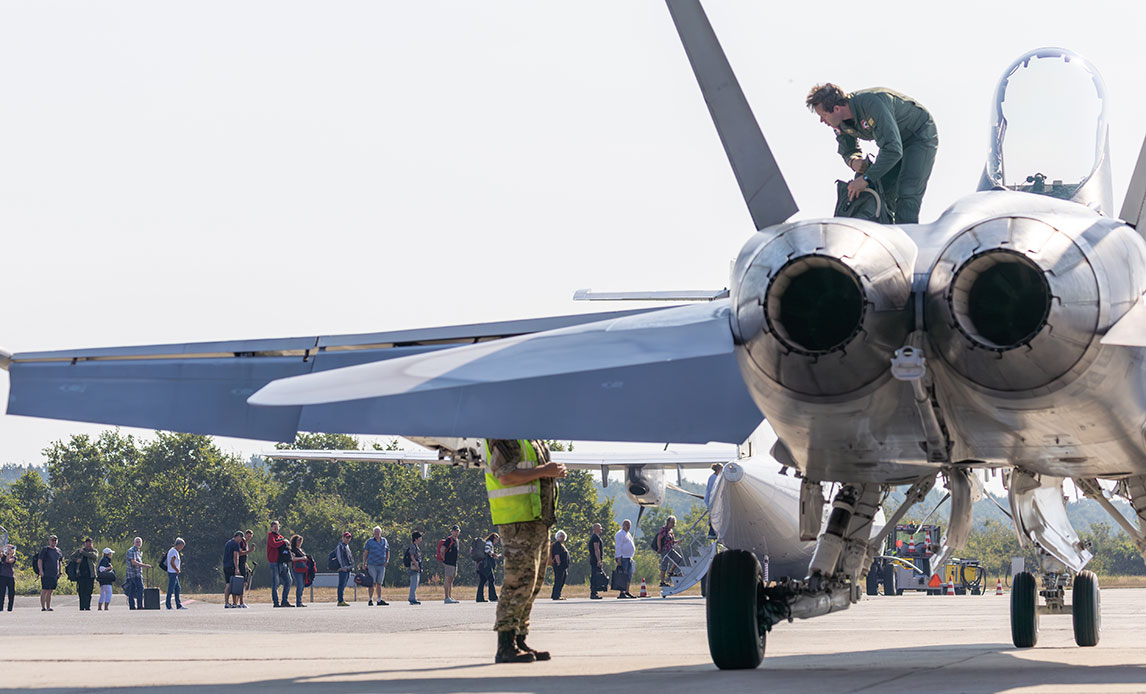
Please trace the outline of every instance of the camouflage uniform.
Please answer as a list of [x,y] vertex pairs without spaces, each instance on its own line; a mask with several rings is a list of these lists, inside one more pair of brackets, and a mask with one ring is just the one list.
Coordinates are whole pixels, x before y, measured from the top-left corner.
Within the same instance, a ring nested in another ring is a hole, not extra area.
[[[556,479],[546,478],[540,480],[542,517],[537,520],[499,525],[498,530],[502,542],[504,562],[504,579],[496,613],[494,631],[513,631],[520,636],[527,635],[532,606],[544,583],[550,528],[555,523]],[[515,469],[523,459],[519,444],[512,440],[499,440],[512,453],[507,457],[502,454],[502,446],[494,446],[491,439],[490,473],[498,478]],[[548,449],[544,441],[531,441],[537,456],[537,467],[550,462]]]

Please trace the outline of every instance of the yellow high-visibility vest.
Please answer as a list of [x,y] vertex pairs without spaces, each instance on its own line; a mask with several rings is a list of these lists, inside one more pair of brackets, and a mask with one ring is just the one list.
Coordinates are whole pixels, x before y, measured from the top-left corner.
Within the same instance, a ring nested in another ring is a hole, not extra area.
[[[540,485],[540,479],[523,485],[504,486],[490,471],[486,472],[486,488],[491,510],[493,524],[498,525],[539,520],[542,516]],[[538,462],[537,452],[529,440],[518,440],[524,461],[531,467],[536,467]],[[485,460],[492,466],[491,448],[488,440],[484,440]]]

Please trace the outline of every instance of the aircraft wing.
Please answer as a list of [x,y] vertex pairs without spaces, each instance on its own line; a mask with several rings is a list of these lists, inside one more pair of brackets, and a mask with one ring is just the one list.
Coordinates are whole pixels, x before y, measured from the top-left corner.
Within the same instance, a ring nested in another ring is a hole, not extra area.
[[298,430],[356,433],[407,433],[396,422],[393,430],[365,425],[360,413],[316,408],[251,408],[246,398],[266,384],[280,378],[496,340],[607,319],[640,314],[650,309],[642,309],[365,334],[192,343],[17,353],[0,362],[10,373],[8,414],[266,440],[293,441]]
[[[552,461],[564,463],[569,469],[598,470],[603,467],[615,467],[638,465],[646,467],[695,468],[708,468],[714,463],[724,463],[737,459],[737,450],[733,447],[720,447],[708,452],[695,453],[689,452],[663,451],[651,453],[627,453],[605,452],[596,453],[551,451]],[[366,462],[389,462],[409,464],[431,464],[454,465],[454,461],[449,458],[444,458],[434,451],[322,450],[299,450],[283,449],[261,453],[263,458],[343,462],[361,461]]]
[[[303,421],[315,425],[306,430],[450,437],[524,438],[695,443],[744,441],[762,420],[739,372],[729,322],[729,300],[679,307],[453,349],[275,380],[248,400],[269,409],[304,407]],[[346,429],[346,420],[362,423],[366,428]]]

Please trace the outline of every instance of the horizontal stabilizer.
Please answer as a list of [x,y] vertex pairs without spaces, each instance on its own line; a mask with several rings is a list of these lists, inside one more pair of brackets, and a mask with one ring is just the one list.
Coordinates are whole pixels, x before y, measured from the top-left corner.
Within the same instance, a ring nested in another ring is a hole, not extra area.
[[277,407],[304,406],[322,417],[306,430],[339,431],[337,413],[356,413],[355,419],[370,418],[377,433],[419,435],[702,443],[713,441],[736,443],[744,440],[763,419],[748,394],[734,357],[727,299],[703,305],[685,306],[542,333],[273,381],[249,399],[250,404]]
[[669,290],[596,292],[590,289],[579,289],[574,294],[573,301],[664,301],[675,302],[712,301],[729,297],[729,291],[726,287],[718,290]]
[[358,412],[337,412],[337,423],[330,422],[331,412],[291,408],[252,408],[246,398],[268,383],[281,378],[456,347],[460,344],[485,343],[537,332],[643,313],[650,309],[634,310],[359,334],[113,347],[18,353],[10,357],[8,414],[264,440],[293,441],[298,430],[370,434],[413,434],[399,429],[378,430]]

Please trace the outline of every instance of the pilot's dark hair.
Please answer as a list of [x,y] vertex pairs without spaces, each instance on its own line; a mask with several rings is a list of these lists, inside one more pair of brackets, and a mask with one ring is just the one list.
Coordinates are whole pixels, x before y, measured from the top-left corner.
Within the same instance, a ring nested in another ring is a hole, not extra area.
[[818,104],[824,111],[831,111],[837,106],[844,106],[848,104],[848,96],[840,87],[832,83],[824,83],[813,87],[809,92],[805,102],[808,109],[813,111]]

